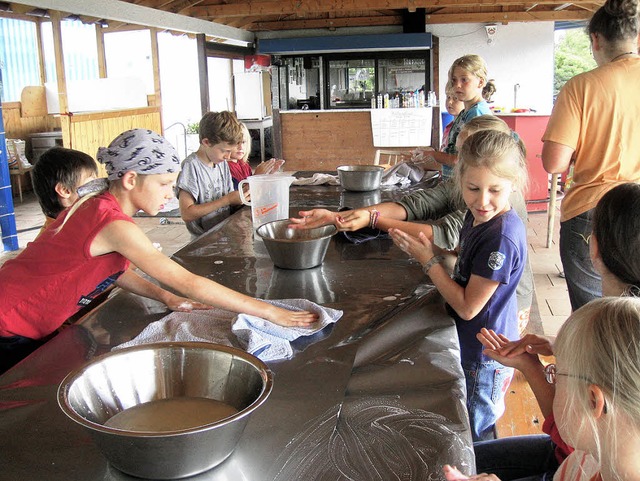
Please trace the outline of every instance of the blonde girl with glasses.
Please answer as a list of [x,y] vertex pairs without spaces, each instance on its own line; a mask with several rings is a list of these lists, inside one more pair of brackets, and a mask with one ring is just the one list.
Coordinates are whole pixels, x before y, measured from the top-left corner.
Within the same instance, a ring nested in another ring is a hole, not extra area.
[[[575,449],[562,463],[555,474],[553,481],[640,481],[640,383],[640,299],[633,297],[607,297],[593,301],[574,312],[560,329],[554,347],[557,365],[545,369],[550,388],[555,390],[552,407],[560,435]],[[448,481],[467,479],[495,481],[499,479],[495,474],[481,474],[469,478],[452,466],[444,466],[444,473]],[[522,451],[519,458],[526,458],[527,453]]]

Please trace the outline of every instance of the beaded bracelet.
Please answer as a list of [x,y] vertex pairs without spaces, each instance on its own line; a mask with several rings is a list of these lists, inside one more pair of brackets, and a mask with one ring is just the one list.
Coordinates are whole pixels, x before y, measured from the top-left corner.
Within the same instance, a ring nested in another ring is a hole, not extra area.
[[379,211],[375,209],[373,209],[368,212],[370,213],[369,226],[370,228],[375,229],[377,225],[378,219],[380,215]]
[[438,264],[442,263],[444,261],[444,257],[439,255],[435,256],[433,256],[422,268],[425,275],[428,275],[429,270],[435,265]]

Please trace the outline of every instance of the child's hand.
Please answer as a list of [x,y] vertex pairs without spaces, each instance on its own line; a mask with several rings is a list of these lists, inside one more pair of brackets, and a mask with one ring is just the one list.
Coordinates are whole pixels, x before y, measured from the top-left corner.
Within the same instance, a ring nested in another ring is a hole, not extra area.
[[[232,206],[236,206],[243,205],[243,203],[240,197],[239,190],[234,190],[236,191],[231,192],[225,196],[224,196],[228,202],[228,205]],[[249,193],[245,193],[245,199],[246,197],[248,202],[250,199],[250,195],[247,194]]]
[[273,306],[271,310],[267,314],[266,318],[272,322],[281,326],[290,327],[305,327],[312,328],[314,323],[318,321],[318,314],[306,311],[293,311]]
[[368,210],[353,210],[349,211],[345,211],[341,212],[335,217],[336,225],[339,231],[355,231],[369,226],[371,215]]
[[280,172],[285,163],[285,160],[283,159],[270,159],[272,160],[276,161],[275,162],[274,168],[272,172]]
[[539,361],[538,356],[527,352],[524,348],[526,344],[526,339],[528,335],[524,338],[516,341],[511,341],[503,335],[483,327],[476,337],[482,344],[486,348],[483,353],[494,360],[508,367],[512,367],[522,371],[529,367],[539,365]]
[[407,254],[414,258],[423,265],[432,258],[434,258],[433,245],[426,235],[422,232],[419,233],[419,237],[417,238],[395,228],[389,229],[389,233],[395,245],[396,245]]
[[500,481],[496,475],[483,473],[470,477],[465,475],[456,468],[446,464],[443,468],[443,472],[446,480],[449,481],[470,480],[475,481]]
[[500,350],[500,354],[511,358],[526,353],[534,355],[551,356],[553,355],[553,350],[549,339],[532,334],[528,334],[518,341],[511,342],[504,346]]
[[271,159],[265,162],[261,162],[256,168],[254,174],[257,175],[263,175],[272,173],[274,171],[276,163],[276,159]]
[[183,297],[174,295],[170,298],[166,304],[169,309],[176,312],[190,312],[194,310],[208,310],[213,308],[212,306],[195,301],[188,298]]
[[255,175],[268,174],[275,173],[279,171],[285,162],[283,159],[277,159],[273,158],[265,162],[261,162],[256,168],[254,173]]
[[309,229],[319,227],[330,224],[336,224],[337,213],[324,209],[315,209],[308,211],[299,211],[299,218],[290,218],[291,223],[288,227],[295,229]]

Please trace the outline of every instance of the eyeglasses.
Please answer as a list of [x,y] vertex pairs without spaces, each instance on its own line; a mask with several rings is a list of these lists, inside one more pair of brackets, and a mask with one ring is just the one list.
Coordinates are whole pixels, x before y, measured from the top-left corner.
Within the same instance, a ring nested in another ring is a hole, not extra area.
[[588,378],[583,376],[557,372],[556,364],[548,364],[544,369],[545,378],[547,382],[551,384],[556,384],[556,376],[563,376],[575,378],[580,379],[591,384],[597,384],[593,382]]
[[[583,376],[557,372],[557,368],[555,364],[549,364],[544,368],[545,380],[550,384],[556,384],[556,376],[563,376],[570,377],[582,380],[591,384],[595,384],[589,379]],[[607,405],[605,400],[605,402],[603,410],[606,415],[607,412]]]
[[570,375],[562,373],[557,373],[557,369],[555,364],[547,364],[549,365],[545,366],[544,371],[546,381],[550,384],[556,384],[556,377],[564,375],[565,376],[570,377]]

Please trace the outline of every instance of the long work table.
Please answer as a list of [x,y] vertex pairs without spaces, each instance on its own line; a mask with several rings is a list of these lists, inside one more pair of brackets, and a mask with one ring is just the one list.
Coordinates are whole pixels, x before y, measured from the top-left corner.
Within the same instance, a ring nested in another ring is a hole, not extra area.
[[[443,301],[414,260],[410,259],[385,236],[354,244],[340,233],[333,237],[323,265],[307,270],[285,270],[274,267],[262,241],[252,231],[250,209],[244,208],[177,252],[172,258],[188,269],[251,296],[266,299],[304,298],[344,312],[341,320],[314,335],[293,342],[293,358],[267,363],[274,374],[274,388],[266,403],[252,415],[233,454],[218,467],[189,479],[249,481],[334,480],[442,480],[441,465],[452,464],[467,472],[474,472],[474,458],[466,411],[464,377],[459,360],[459,347],[454,322],[445,312]],[[110,466],[85,431],[67,418],[57,406],[57,388],[64,376],[89,360],[138,335],[146,326],[169,312],[158,302],[120,291],[78,322],[66,329],[0,378],[0,480],[136,480]],[[338,186],[291,187],[291,213],[320,205],[333,209],[396,199],[408,191],[399,188],[359,194],[345,192]],[[431,187],[418,184],[410,189]]]

